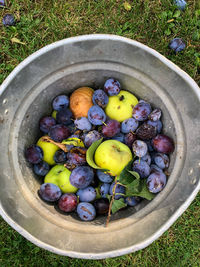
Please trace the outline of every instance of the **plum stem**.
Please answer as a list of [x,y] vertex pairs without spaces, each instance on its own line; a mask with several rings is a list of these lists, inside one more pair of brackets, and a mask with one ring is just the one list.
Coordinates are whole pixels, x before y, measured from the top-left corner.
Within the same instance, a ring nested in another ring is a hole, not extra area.
[[51,143],[57,146],[62,150],[65,152],[69,152],[68,151],[66,147],[65,144],[62,144],[54,141],[48,136],[43,136],[41,140],[45,142]]
[[115,194],[115,190],[118,183],[117,182],[117,175],[115,178],[115,183],[113,187],[113,194],[110,202],[108,214],[106,222],[106,228],[108,225],[110,220],[111,214],[112,205],[114,200]]
[[106,127],[107,125],[104,121],[101,121]]

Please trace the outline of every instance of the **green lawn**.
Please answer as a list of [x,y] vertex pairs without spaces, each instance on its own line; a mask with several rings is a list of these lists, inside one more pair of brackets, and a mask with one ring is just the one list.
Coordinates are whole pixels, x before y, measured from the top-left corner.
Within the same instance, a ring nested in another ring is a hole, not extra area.
[[[30,54],[42,47],[58,40],[73,36],[94,33],[107,33],[121,35],[141,42],[157,50],[184,70],[200,85],[200,1],[196,0],[187,1],[188,6],[185,12],[178,12],[172,4],[172,0],[128,0],[132,7],[128,12],[123,5],[124,1],[118,0],[40,0],[7,1],[7,8],[0,8],[0,84],[17,65]],[[73,259],[66,257],[58,256],[37,247],[25,239],[0,219],[0,267],[15,266],[84,266],[112,266],[116,267],[139,266],[200,266],[200,194],[188,209],[165,234],[147,248],[132,254],[112,259],[94,261]],[[187,42],[187,48],[181,53],[176,55],[169,50],[168,45],[170,40],[175,37],[181,37]],[[4,27],[1,22],[3,16],[9,12],[15,15],[17,22],[15,27]],[[10,41],[14,37],[26,44],[17,44]]]

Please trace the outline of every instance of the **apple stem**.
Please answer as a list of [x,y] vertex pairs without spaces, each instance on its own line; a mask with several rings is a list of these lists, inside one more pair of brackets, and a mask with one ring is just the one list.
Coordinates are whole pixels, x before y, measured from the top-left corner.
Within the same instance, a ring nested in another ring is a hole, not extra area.
[[118,183],[117,182],[117,175],[115,178],[115,183],[113,189],[113,193],[109,207],[108,216],[106,222],[106,228],[108,225],[110,220],[111,214],[111,210],[115,195],[115,190]]
[[101,121],[106,127],[107,125],[104,121]]
[[51,143],[57,146],[62,150],[65,152],[69,152],[68,151],[66,147],[65,144],[62,144],[54,141],[48,136],[43,136],[41,140],[45,142]]

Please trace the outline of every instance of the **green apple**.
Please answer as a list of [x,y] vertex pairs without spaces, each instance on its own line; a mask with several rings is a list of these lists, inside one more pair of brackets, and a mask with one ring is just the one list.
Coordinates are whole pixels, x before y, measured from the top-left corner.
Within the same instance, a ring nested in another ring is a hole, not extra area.
[[70,177],[71,172],[65,167],[62,165],[57,165],[53,167],[52,167],[50,171],[47,174],[44,179],[44,183],[52,183],[56,185],[60,188],[63,193],[76,193],[78,189],[72,185],[71,184],[69,179]]
[[120,122],[132,117],[132,115],[133,107],[138,103],[138,99],[131,93],[127,91],[122,90],[118,95],[112,96],[109,97],[109,101],[105,109],[105,112],[107,116],[111,119],[114,119]]
[[100,167],[106,169],[108,169],[110,174],[113,176],[119,175],[123,169],[128,163],[132,158],[132,153],[128,146],[116,140],[109,140],[105,141],[99,145],[95,152],[94,159],[96,164]]
[[44,157],[43,155],[43,160],[47,162],[50,165],[54,165],[56,164],[53,157],[54,157],[55,152],[60,149],[59,147],[54,144],[47,142],[42,140],[42,137],[38,140],[37,145],[37,146],[41,147],[41,148],[43,151]]

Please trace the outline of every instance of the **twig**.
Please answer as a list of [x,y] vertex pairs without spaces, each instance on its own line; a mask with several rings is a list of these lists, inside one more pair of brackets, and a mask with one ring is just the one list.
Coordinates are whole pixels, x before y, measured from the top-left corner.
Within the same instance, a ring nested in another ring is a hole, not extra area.
[[68,151],[65,144],[62,144],[54,141],[48,136],[43,136],[41,140],[45,142],[48,142],[53,144],[57,146],[62,150],[65,152],[69,152]]
[[115,182],[113,189],[113,193],[111,201],[109,207],[108,216],[106,222],[106,228],[108,225],[110,220],[111,214],[112,205],[114,200],[115,195],[115,191],[117,184],[117,177],[116,175]]

